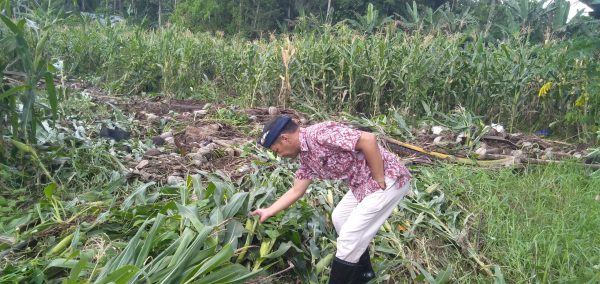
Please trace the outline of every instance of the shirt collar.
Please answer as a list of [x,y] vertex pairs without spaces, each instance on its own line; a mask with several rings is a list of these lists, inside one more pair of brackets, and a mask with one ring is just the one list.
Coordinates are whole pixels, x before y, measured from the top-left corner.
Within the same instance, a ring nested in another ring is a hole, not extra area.
[[300,144],[300,148],[301,152],[305,152],[309,150],[307,140],[306,133],[306,129],[304,128],[300,128],[299,136]]

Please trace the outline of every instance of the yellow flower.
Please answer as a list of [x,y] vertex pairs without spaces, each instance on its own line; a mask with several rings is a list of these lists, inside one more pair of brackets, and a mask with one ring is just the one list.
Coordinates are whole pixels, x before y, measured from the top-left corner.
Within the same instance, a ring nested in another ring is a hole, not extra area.
[[546,95],[553,85],[553,83],[551,82],[547,82],[541,87],[538,93],[538,97],[544,97]]
[[582,95],[576,100],[575,105],[575,106],[579,107],[583,107],[586,104],[587,100],[587,95],[585,94],[583,95]]

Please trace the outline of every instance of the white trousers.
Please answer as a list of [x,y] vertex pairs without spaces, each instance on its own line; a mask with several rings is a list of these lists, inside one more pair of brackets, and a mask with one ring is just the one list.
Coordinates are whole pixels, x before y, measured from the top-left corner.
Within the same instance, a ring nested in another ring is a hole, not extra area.
[[332,220],[335,228],[338,234],[336,258],[352,263],[357,263],[369,244],[385,221],[404,196],[408,194],[410,186],[410,181],[400,189],[394,179],[386,178],[386,190],[379,190],[368,195],[359,203],[351,191],[348,191],[336,207],[332,213]]

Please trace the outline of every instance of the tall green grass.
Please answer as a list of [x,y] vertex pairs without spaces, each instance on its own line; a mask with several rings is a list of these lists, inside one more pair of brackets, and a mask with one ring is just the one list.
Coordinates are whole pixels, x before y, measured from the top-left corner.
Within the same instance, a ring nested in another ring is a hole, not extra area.
[[[235,101],[245,105],[262,105],[281,104],[288,95],[292,102],[316,106],[321,110],[373,114],[384,113],[391,107],[403,109],[406,114],[420,116],[430,110],[446,112],[461,106],[492,121],[503,122],[509,126],[524,125],[536,127],[554,123],[558,126],[575,125],[580,132],[590,132],[600,117],[600,100],[598,96],[598,55],[594,40],[582,38],[568,41],[551,41],[544,44],[531,44],[518,34],[510,40],[491,44],[476,35],[465,34],[445,35],[438,34],[408,35],[390,28],[374,35],[361,35],[344,25],[325,27],[321,31],[252,41],[235,38],[225,38],[202,33],[196,34],[174,27],[150,31],[128,26],[105,27],[88,24],[82,26],[63,26],[53,35],[50,47],[54,56],[65,60],[71,74],[91,76],[98,83],[120,94],[162,93],[168,96]],[[281,54],[285,49],[289,57],[288,65],[284,66]],[[539,89],[550,81],[552,85],[546,94]]]
[[[600,192],[600,174],[593,175],[576,165],[555,166],[528,167],[522,171],[503,170],[496,172],[468,169],[461,167],[446,167],[421,176],[425,183],[439,183],[454,200],[458,200],[474,214],[471,237],[478,240],[481,246],[481,254],[486,256],[493,263],[499,265],[506,280],[513,283],[533,282],[546,283],[597,283],[600,279],[600,232],[598,228],[600,221],[600,202],[594,199]],[[455,268],[463,261],[458,259]]]

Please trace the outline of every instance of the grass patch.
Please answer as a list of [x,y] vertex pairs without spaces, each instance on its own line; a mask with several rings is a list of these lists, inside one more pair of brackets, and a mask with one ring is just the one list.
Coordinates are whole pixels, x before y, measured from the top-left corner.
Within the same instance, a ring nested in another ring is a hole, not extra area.
[[600,177],[589,172],[576,165],[530,166],[521,172],[511,170],[487,171],[461,167],[446,167],[422,176],[426,179],[440,183],[473,213],[480,214],[475,221],[481,245],[481,254],[485,255],[491,262],[500,266],[506,280],[513,282],[566,282],[579,283],[600,281],[600,204],[594,197],[600,193]]

